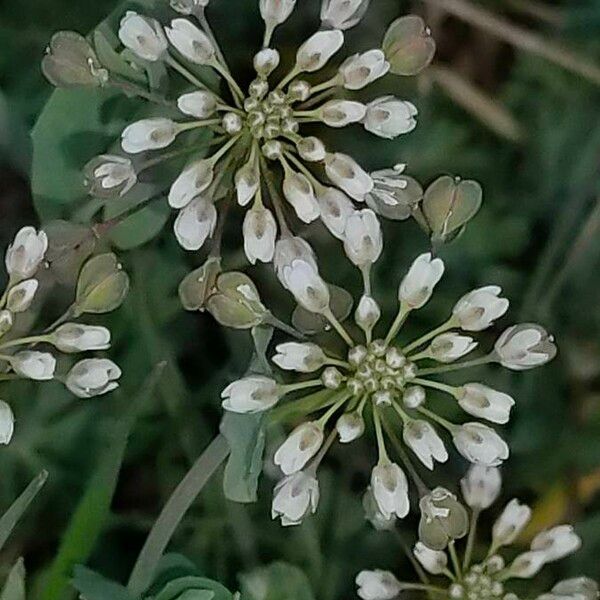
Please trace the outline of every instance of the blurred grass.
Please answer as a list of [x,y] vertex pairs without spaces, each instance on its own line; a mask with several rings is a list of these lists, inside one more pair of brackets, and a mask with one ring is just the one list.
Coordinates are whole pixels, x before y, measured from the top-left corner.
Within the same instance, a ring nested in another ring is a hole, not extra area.
[[[366,49],[380,39],[384,26],[400,12],[413,8],[428,18],[439,46],[437,67],[460,78],[467,103],[445,89],[432,71],[415,85],[398,79],[395,93],[416,102],[420,113],[417,131],[394,142],[377,142],[351,129],[332,136],[339,148],[358,156],[369,169],[406,161],[409,172],[427,183],[443,172],[479,180],[484,188],[484,207],[461,238],[442,251],[448,271],[431,304],[413,319],[407,332],[441,322],[457,297],[474,286],[497,281],[512,300],[511,319],[540,320],[555,332],[562,352],[553,366],[516,377],[490,368],[485,374],[491,383],[514,394],[519,404],[509,433],[514,455],[506,469],[506,494],[539,501],[538,523],[573,518],[585,543],[583,549],[544,577],[581,573],[600,578],[600,361],[600,240],[596,223],[600,190],[600,91],[589,82],[549,62],[506,44],[457,19],[421,3],[375,0],[363,25],[349,33],[349,45]],[[0,564],[4,575],[23,553],[29,573],[42,591],[43,578],[80,503],[105,444],[105,434],[129,408],[129,399],[155,364],[167,360],[164,375],[133,429],[109,516],[89,563],[98,571],[124,581],[154,518],[185,471],[216,431],[220,413],[218,395],[227,380],[244,372],[252,345],[245,334],[220,330],[208,316],[183,313],[175,293],[182,276],[203,259],[180,250],[167,227],[162,237],[121,257],[133,280],[133,290],[124,307],[109,319],[115,342],[112,355],[123,368],[123,394],[84,402],[71,399],[60,386],[19,383],[3,388],[4,399],[12,398],[19,425],[13,444],[0,452],[0,510],[8,506],[33,475],[43,468],[50,472],[50,481],[9,542]],[[209,574],[235,587],[236,573],[284,558],[305,570],[320,600],[353,597],[353,577],[360,568],[405,566],[398,540],[390,534],[377,534],[364,524],[359,496],[367,478],[372,448],[366,445],[334,452],[323,473],[321,505],[317,516],[296,529],[283,529],[268,518],[273,477],[263,476],[259,504],[246,506],[225,502],[218,481],[211,483],[172,543]],[[4,246],[20,224],[34,218],[28,192],[30,149],[28,132],[51,90],[39,74],[39,59],[52,32],[58,29],[90,30],[115,4],[111,2],[82,3],[71,0],[31,0],[0,5],[0,236]],[[570,47],[596,65],[600,64],[600,4],[596,1],[531,2],[511,0],[476,3],[524,27]],[[414,255],[426,248],[426,240],[413,222],[386,224],[386,252],[375,272],[375,290],[388,312],[394,310],[396,283]],[[228,7],[233,0],[215,0],[208,16],[229,50],[230,62],[248,79],[247,60],[260,38],[255,2],[239,1],[234,16]],[[356,271],[339,261],[339,253],[326,251],[331,243],[318,228],[309,232],[321,255],[325,276],[357,292],[360,282]],[[287,54],[314,26],[318,3],[313,0],[275,38]],[[292,304],[264,268],[250,270],[279,317],[288,316]],[[464,466],[456,461],[438,474],[451,486]],[[226,234],[229,249],[237,247],[237,223]],[[409,537],[414,529],[414,516],[404,526]]]

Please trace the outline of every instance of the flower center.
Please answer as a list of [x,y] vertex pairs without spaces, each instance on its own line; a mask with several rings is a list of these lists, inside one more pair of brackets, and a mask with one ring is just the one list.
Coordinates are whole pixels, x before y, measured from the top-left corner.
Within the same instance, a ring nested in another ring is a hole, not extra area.
[[504,585],[496,579],[495,575],[497,572],[492,565],[482,564],[478,564],[473,566],[466,574],[461,582],[452,585],[449,591],[450,597],[454,600],[481,600],[497,598],[514,598],[514,595],[505,595]]

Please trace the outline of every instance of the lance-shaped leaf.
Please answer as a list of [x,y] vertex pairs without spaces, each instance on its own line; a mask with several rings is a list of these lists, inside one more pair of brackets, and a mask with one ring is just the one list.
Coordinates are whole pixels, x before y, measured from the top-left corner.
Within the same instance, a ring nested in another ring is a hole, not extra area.
[[19,558],[10,571],[4,586],[0,595],[0,600],[26,600],[26,585],[25,581],[26,573],[24,563],[22,558]]
[[408,15],[398,19],[391,24],[385,35],[382,48],[386,57],[390,64],[390,71],[395,74],[407,76],[416,75],[431,63],[436,50],[436,46],[429,29],[421,18],[415,15]]

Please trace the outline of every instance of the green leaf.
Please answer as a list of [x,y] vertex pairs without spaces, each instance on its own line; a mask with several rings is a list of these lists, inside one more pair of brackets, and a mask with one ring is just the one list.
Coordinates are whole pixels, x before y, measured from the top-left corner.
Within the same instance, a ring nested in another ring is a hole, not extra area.
[[47,471],[43,471],[35,478],[34,478],[24,491],[15,501],[0,519],[0,549],[2,549],[6,541],[12,532],[14,528],[37,494],[46,482],[48,475]]
[[242,590],[242,600],[316,600],[312,591],[307,577],[298,567],[281,562],[277,562],[265,567],[257,569],[240,577]]
[[153,600],[232,600],[232,594],[223,586],[219,583],[203,577],[191,576],[186,576],[167,583],[159,593],[153,596]]
[[71,584],[81,595],[84,600],[133,600],[133,596],[130,595],[125,587],[117,583],[107,579],[95,572],[81,565],[77,565],[74,569],[74,575]]
[[120,250],[128,250],[140,246],[144,244],[153,238],[161,231],[168,219],[170,214],[170,209],[165,200],[161,202],[154,202],[131,215],[112,230],[110,236],[113,242]]
[[11,570],[0,595],[0,600],[26,600],[26,588],[25,579],[26,573],[24,565],[23,558],[19,558]]

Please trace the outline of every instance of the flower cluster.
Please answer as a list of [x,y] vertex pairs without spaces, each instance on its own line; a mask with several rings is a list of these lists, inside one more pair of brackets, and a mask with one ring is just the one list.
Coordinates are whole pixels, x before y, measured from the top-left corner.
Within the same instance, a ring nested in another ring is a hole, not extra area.
[[[564,558],[580,548],[581,540],[570,525],[560,525],[538,533],[531,542],[529,549],[507,563],[501,550],[517,542],[531,518],[531,509],[514,498],[507,504],[493,526],[491,542],[481,561],[474,560],[477,522],[481,511],[488,509],[496,500],[501,490],[501,475],[496,467],[472,466],[461,482],[463,498],[473,513],[470,520],[465,507],[447,490],[439,488],[422,499],[423,509],[418,541],[413,550],[414,557],[427,573],[439,578],[439,582],[418,584],[401,582],[390,572],[378,570],[361,572],[357,577],[358,595],[364,600],[393,600],[405,590],[421,590],[424,596],[433,593],[438,597],[456,600],[482,600],[496,598],[504,600],[520,600],[510,588],[510,580],[533,578],[547,565]],[[581,577],[558,582],[548,593],[538,596],[536,600],[596,600],[599,596],[597,583],[587,578]],[[461,561],[454,542],[468,535],[465,551]]]
[[[128,278],[117,263],[114,255],[102,255],[92,259],[84,266],[80,275],[76,300],[63,315],[43,333],[25,337],[14,332],[19,331],[18,316],[30,308],[38,291],[41,272],[45,267],[45,256],[48,249],[48,236],[43,230],[37,231],[32,227],[24,227],[16,235],[13,242],[6,251],[5,262],[8,278],[7,286],[0,300],[0,380],[28,379],[38,381],[61,380],[72,393],[81,398],[88,398],[106,393],[117,387],[121,371],[111,360],[102,358],[86,358],[73,365],[64,376],[58,372],[56,355],[52,350],[38,349],[40,344],[52,347],[56,351],[67,354],[107,349],[110,345],[110,332],[106,327],[81,324],[71,320],[85,313],[99,313],[111,310],[120,304],[128,288]],[[0,399],[0,443],[9,444],[14,430],[14,417],[10,406]]]
[[[483,287],[464,295],[455,305],[447,322],[412,341],[399,343],[398,336],[407,317],[427,303],[444,271],[443,261],[428,254],[418,256],[401,282],[398,290],[399,308],[397,315],[383,337],[373,335],[382,313],[371,295],[369,277],[365,276],[365,289],[354,314],[355,323],[362,330],[361,339],[357,341],[332,312],[330,288],[321,277],[310,245],[298,238],[288,238],[277,243],[275,266],[280,280],[303,309],[323,317],[347,344],[347,355],[342,357],[314,343],[294,341],[279,344],[272,360],[281,369],[298,373],[319,373],[318,377],[284,385],[266,376],[249,376],[231,384],[223,392],[223,408],[240,413],[263,411],[275,406],[285,395],[304,390],[321,389],[306,398],[308,420],[297,427],[275,453],[275,462],[286,476],[276,489],[272,510],[286,524],[298,523],[308,513],[315,510],[318,497],[316,467],[336,436],[343,445],[363,436],[367,418],[372,419],[376,435],[379,459],[372,471],[370,492],[383,519],[404,518],[409,511],[408,481],[403,469],[389,458],[388,443],[398,446],[402,458],[405,444],[429,470],[448,459],[448,453],[438,430],[446,430],[461,456],[473,463],[486,466],[499,466],[509,456],[508,446],[493,428],[483,422],[503,424],[508,421],[514,401],[510,396],[475,380],[453,387],[434,378],[442,373],[494,362],[516,371],[543,365],[555,356],[556,350],[552,337],[539,325],[521,324],[508,327],[497,340],[492,351],[479,358],[457,362],[475,349],[478,344],[470,334],[487,329],[507,311],[509,303],[496,285]],[[375,261],[381,249],[379,235],[372,229],[368,216],[351,222],[357,245],[346,250],[363,267]],[[443,392],[473,419],[457,424],[443,418],[428,403],[428,390]]]
[[[334,96],[362,89],[389,73],[414,76],[430,62],[436,47],[420,17],[405,16],[392,24],[381,46],[347,57],[325,81],[313,82],[313,75],[325,69],[344,44],[346,30],[357,25],[367,9],[368,0],[322,0],[321,28],[298,47],[293,66],[273,81],[280,66],[280,53],[270,45],[275,29],[289,18],[295,7],[295,0],[260,0],[259,8],[266,27],[262,49],[252,58],[256,76],[246,91],[236,82],[204,15],[206,2],[173,0],[172,7],[181,14],[164,27],[156,19],[130,11],[122,17],[118,34],[121,44],[142,66],[159,62],[185,80],[186,88],[175,101],[178,116],[152,116],[129,124],[122,133],[121,146],[124,154],[104,154],[93,159],[85,169],[89,193],[100,198],[125,196],[137,183],[143,172],[169,160],[189,155],[191,160],[174,180],[168,193],[168,204],[178,212],[173,226],[178,242],[186,250],[198,250],[215,234],[218,218],[217,203],[233,188],[238,205],[248,208],[243,223],[244,250],[250,262],[272,262],[278,232],[289,233],[289,211],[305,224],[320,219],[337,238],[344,239],[346,219],[357,214],[354,202],[367,204],[385,215],[399,211],[395,218],[407,218],[411,212],[402,193],[409,181],[392,168],[369,174],[349,155],[328,149],[318,137],[302,134],[303,125],[317,122],[336,129],[359,123],[369,132],[388,140],[409,132],[416,126],[416,106],[389,94],[366,103]],[[43,62],[44,72],[57,85],[124,85],[120,79],[101,66],[91,47],[79,48],[86,41],[64,32],[56,35]],[[227,96],[206,81],[206,68],[219,75],[229,88]],[[79,78],[65,81],[66,64]],[[164,108],[163,100],[140,93]],[[198,141],[198,131],[209,132],[208,138]],[[208,146],[215,149],[211,156],[204,156]]]

